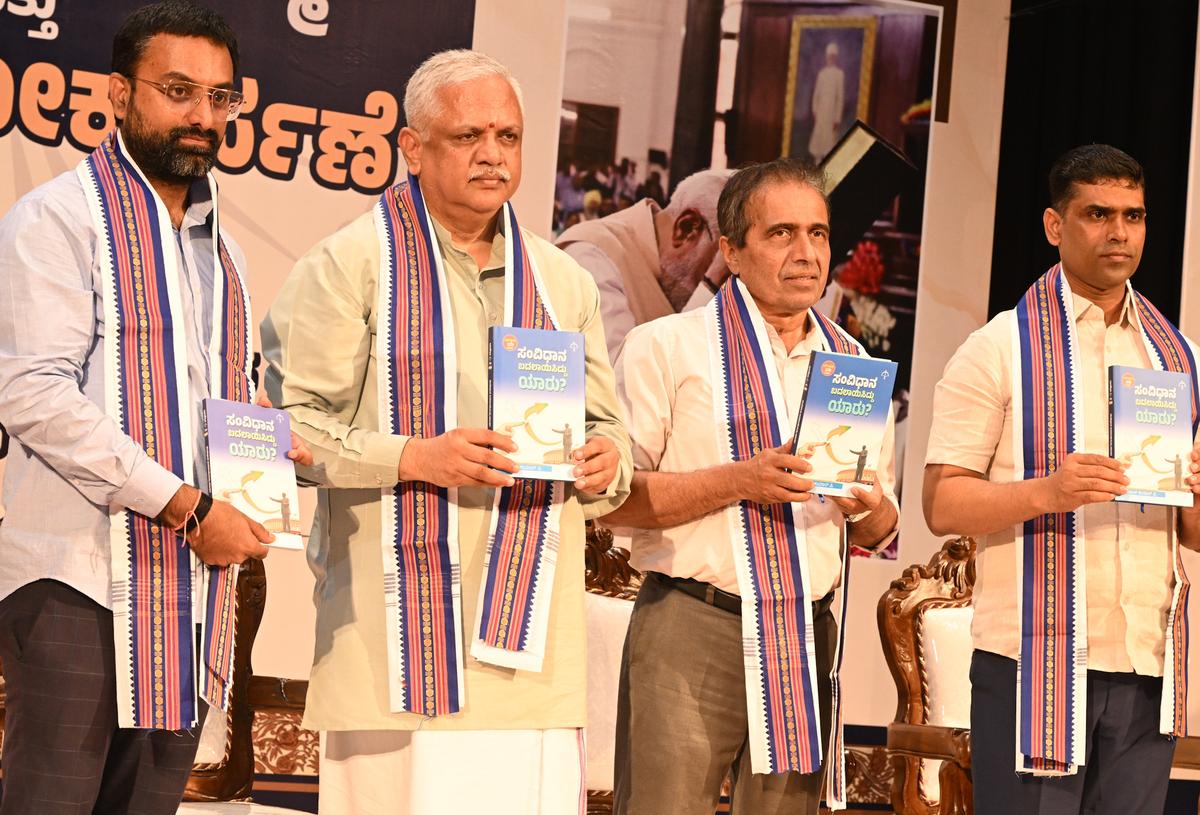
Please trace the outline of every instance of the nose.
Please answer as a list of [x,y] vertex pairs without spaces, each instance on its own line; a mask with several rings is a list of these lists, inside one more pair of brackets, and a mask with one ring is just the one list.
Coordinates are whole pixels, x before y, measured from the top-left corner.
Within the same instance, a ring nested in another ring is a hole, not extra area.
[[1126,220],[1123,215],[1119,214],[1110,220],[1109,239],[1111,242],[1122,243],[1127,240],[1128,232]]
[[815,247],[811,238],[807,231],[803,229],[798,229],[792,244],[792,261],[798,263],[810,263],[815,261],[816,257]]
[[502,155],[497,135],[490,131],[483,134],[479,140],[475,158],[480,163],[491,165],[499,165],[502,161]]
[[215,129],[217,122],[225,120],[213,108],[211,95],[206,93],[201,95],[199,102],[192,106],[186,119],[189,124],[207,130]]

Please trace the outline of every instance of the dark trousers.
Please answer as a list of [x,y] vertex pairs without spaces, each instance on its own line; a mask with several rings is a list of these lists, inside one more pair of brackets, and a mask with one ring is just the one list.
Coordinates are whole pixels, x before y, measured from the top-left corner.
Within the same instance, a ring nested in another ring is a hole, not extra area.
[[112,612],[60,582],[45,580],[28,584],[0,602],[0,651],[7,692],[2,760],[4,773],[0,815],[171,815],[175,814],[197,749],[198,733],[118,729]]
[[[622,659],[616,731],[614,812],[621,815],[711,815],[718,803],[721,784],[727,775],[733,776],[732,811],[735,815],[816,814],[820,799],[823,773],[752,774],[751,768],[741,617],[677,590],[655,573],[647,573],[633,610]],[[828,600],[813,606],[818,696],[824,741],[829,728],[831,689],[828,676],[838,630]]]
[[978,649],[973,654],[970,673],[972,684],[971,725],[972,775],[976,815],[1072,815],[1162,815],[1175,743],[1158,732],[1162,678],[1094,671],[1087,672],[1086,761],[1073,776],[1040,777],[1015,773],[1016,729],[1016,661]]

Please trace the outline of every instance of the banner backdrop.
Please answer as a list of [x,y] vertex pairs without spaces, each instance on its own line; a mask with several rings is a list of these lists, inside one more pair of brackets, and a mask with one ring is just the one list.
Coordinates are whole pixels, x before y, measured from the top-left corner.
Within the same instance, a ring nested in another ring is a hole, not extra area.
[[[402,88],[411,71],[432,51],[471,45],[475,0],[450,0],[433,4],[408,0],[292,0],[270,3],[246,3],[217,0],[210,5],[223,14],[238,35],[245,107],[230,128],[219,158],[220,168],[230,173],[258,172],[280,181],[294,178],[305,141],[315,146],[308,164],[312,179],[325,188],[375,193],[391,184],[397,173],[396,135],[403,123]],[[81,150],[92,150],[114,125],[106,95],[113,33],[127,13],[143,4],[135,0],[112,0],[102,3],[74,0],[0,0],[0,136],[16,129],[29,141],[54,147],[65,140]]]
[[[432,52],[472,46],[476,0],[276,0],[270,3],[205,0],[225,17],[237,35],[240,55],[239,85],[247,100],[238,119],[230,123],[218,158],[223,224],[247,253],[250,292],[258,322],[294,262],[315,243],[369,209],[374,197],[404,171],[396,140],[403,124],[403,88],[412,71]],[[33,188],[74,167],[115,126],[107,96],[112,38],[124,17],[145,2],[131,0],[0,0],[0,217]],[[0,428],[0,474],[6,440]]]

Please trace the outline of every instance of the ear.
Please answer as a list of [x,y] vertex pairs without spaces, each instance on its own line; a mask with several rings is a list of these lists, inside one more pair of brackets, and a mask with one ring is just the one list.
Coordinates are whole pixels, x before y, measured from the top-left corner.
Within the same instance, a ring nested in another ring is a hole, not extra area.
[[1049,243],[1054,246],[1059,246],[1061,241],[1061,230],[1063,219],[1062,215],[1052,207],[1047,207],[1043,214],[1043,222],[1046,238]]
[[408,171],[415,176],[420,176],[420,159],[423,145],[419,134],[410,127],[403,127],[399,135],[399,145],[408,167]]
[[132,82],[121,74],[113,72],[109,75],[108,94],[116,120],[121,122],[125,119],[129,105],[129,98],[132,92]]
[[732,275],[736,275],[740,274],[739,265],[739,254],[737,248],[732,245],[728,240],[726,236],[722,235],[719,239],[719,249],[727,267]]
[[672,229],[672,246],[677,249],[687,242],[696,240],[706,231],[707,223],[697,210],[688,208],[684,210],[675,220]]

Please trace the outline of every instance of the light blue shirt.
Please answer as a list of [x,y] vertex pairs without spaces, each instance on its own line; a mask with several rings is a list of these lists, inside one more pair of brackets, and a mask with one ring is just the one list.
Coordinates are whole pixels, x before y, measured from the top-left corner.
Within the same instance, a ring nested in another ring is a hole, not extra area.
[[[180,479],[148,457],[105,411],[105,329],[96,231],[79,177],[71,170],[25,195],[0,222],[0,421],[13,437],[1,487],[6,513],[0,526],[0,600],[35,579],[55,579],[70,586],[111,609],[110,513],[126,508],[150,517],[157,515],[180,487]],[[195,441],[193,484],[206,484],[199,400],[208,393],[208,345],[213,306],[212,202],[206,180],[199,180],[192,188],[181,228],[174,236],[181,250],[179,276],[190,391],[195,397],[191,415]],[[238,268],[245,268],[241,250],[225,239]]]

